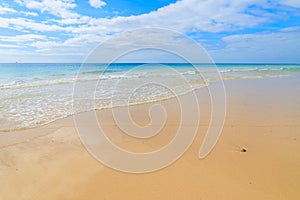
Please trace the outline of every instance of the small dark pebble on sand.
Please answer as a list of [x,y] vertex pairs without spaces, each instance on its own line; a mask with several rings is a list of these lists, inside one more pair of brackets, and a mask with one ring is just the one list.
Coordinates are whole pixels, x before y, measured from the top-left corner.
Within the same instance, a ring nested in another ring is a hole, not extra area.
[[242,147],[241,152],[247,152],[247,149],[243,148]]

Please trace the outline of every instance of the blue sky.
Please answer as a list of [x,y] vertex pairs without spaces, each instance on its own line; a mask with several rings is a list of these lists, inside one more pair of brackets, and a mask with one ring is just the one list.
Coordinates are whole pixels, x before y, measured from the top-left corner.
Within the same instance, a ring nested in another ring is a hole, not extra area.
[[145,27],[157,27],[177,31],[191,38],[204,47],[215,62],[221,62],[300,63],[300,0],[183,0],[179,1],[171,0],[155,0],[149,1],[139,0],[6,0],[0,0],[0,62],[82,62],[91,50],[104,41],[113,37],[119,33]]

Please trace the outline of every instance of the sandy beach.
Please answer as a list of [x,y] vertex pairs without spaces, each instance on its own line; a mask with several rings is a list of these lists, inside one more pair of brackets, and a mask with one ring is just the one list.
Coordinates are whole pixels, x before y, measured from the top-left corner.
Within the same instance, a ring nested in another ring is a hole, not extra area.
[[[288,77],[256,79],[239,79],[225,81],[227,100],[227,113],[224,127],[220,139],[211,153],[203,160],[198,159],[198,153],[210,121],[210,107],[209,94],[205,88],[196,91],[200,103],[201,119],[198,132],[195,140],[183,156],[170,166],[156,172],[141,174],[132,174],[116,171],[105,166],[92,157],[81,143],[72,117],[68,117],[38,128],[0,134],[0,199],[6,200],[21,199],[27,200],[42,199],[73,199],[207,199],[273,199],[300,199],[300,93],[300,74]],[[176,98],[160,102],[167,111],[169,117],[164,128],[160,134],[148,140],[132,138],[123,134],[114,123],[110,108],[102,110],[96,112],[98,117],[112,142],[120,147],[130,151],[143,152],[151,151],[162,147],[170,141],[179,125],[179,111],[176,106]],[[131,106],[130,111],[137,124],[146,124],[150,121],[146,112],[151,104]],[[88,118],[86,121],[87,131],[90,127]],[[188,99],[190,94],[185,94]]]

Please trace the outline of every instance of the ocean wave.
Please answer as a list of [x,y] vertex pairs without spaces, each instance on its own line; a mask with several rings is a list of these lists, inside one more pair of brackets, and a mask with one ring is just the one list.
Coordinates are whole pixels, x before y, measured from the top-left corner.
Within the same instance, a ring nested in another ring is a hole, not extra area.
[[0,90],[4,90],[19,89],[34,88],[50,86],[58,85],[69,84],[74,83],[74,79],[69,79],[71,80],[43,80],[38,82],[26,81],[21,81],[23,82],[17,81],[13,82],[9,84],[0,84]]
[[[288,72],[300,72],[300,68],[298,67],[272,67],[262,68],[256,67],[254,68],[235,68],[229,69],[219,68],[219,72],[222,73],[236,73],[257,72],[262,72],[264,73],[269,72],[271,73],[275,71]],[[245,75],[247,75],[246,73]]]
[[53,77],[57,77],[66,76],[68,74],[62,73],[59,73],[55,74],[51,74],[48,76]]
[[110,73],[119,72],[123,70],[117,69],[95,69],[97,70],[84,71],[78,72],[81,74],[97,74]]
[[[216,81],[215,69],[203,69],[197,70],[189,68],[183,68],[174,73],[161,70],[151,71],[150,69],[130,72],[129,71],[112,70],[111,72],[104,70],[106,73],[99,69],[81,72],[77,78],[75,72],[65,73],[57,73],[50,75],[26,77],[27,79],[16,80],[0,83],[0,115],[0,124],[1,122],[0,132],[34,127],[43,125],[79,112],[83,112],[95,109],[109,108],[123,105],[121,99],[129,92],[126,89],[127,84],[121,85],[120,93],[116,98],[121,100],[111,105],[110,96],[112,93],[114,83],[121,79],[128,79],[131,81],[125,82],[130,84],[143,79],[151,80],[159,79],[170,83],[175,84],[178,94],[183,94],[194,89],[198,89]],[[221,74],[223,80],[254,78],[266,78],[287,76],[296,72],[300,72],[300,68],[286,67],[283,66],[277,67],[264,66],[260,67],[235,68],[224,67],[218,69]],[[132,105],[159,101],[174,97],[174,94],[169,93],[164,90],[153,87],[146,87],[140,95],[134,96],[129,103]],[[84,100],[75,106],[77,109],[76,113],[72,107],[73,103],[72,94],[74,88],[68,85],[74,83],[83,84],[83,89],[87,98],[93,98],[95,93],[90,87],[94,85],[94,81],[100,81],[104,81],[100,91],[97,91],[98,99]],[[191,87],[183,87],[176,81],[176,77],[183,75]],[[205,81],[199,74],[204,75]],[[67,85],[69,86],[65,87],[60,85]]]

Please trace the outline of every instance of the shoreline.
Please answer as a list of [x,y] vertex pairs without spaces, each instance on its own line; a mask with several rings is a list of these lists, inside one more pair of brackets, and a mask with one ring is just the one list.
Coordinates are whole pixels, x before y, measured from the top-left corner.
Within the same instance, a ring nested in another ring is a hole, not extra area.
[[94,109],[76,113],[69,114],[69,115],[58,118],[40,125],[37,125],[33,127],[25,127],[7,130],[0,130],[0,135],[4,133],[11,133],[16,132],[29,130],[37,128],[42,128],[40,127],[46,126],[57,121],[62,120],[69,117],[73,117],[74,115],[89,112],[95,112],[103,110],[117,108],[122,107],[142,105],[147,104],[151,104],[159,102],[165,101],[189,94],[190,93],[196,92],[197,94],[197,91],[205,89],[210,86],[216,84],[216,82],[220,82],[221,81],[224,83],[228,81],[240,80],[249,79],[273,79],[289,77],[299,76],[300,72],[296,74],[288,75],[284,75],[265,77],[248,77],[238,78],[228,79],[224,79],[217,81],[212,82],[205,86],[197,88],[192,89],[189,91],[183,93],[176,96],[171,96],[164,99],[155,100],[146,102],[135,103],[128,105],[121,105],[109,107],[99,108],[101,109],[96,108]]

